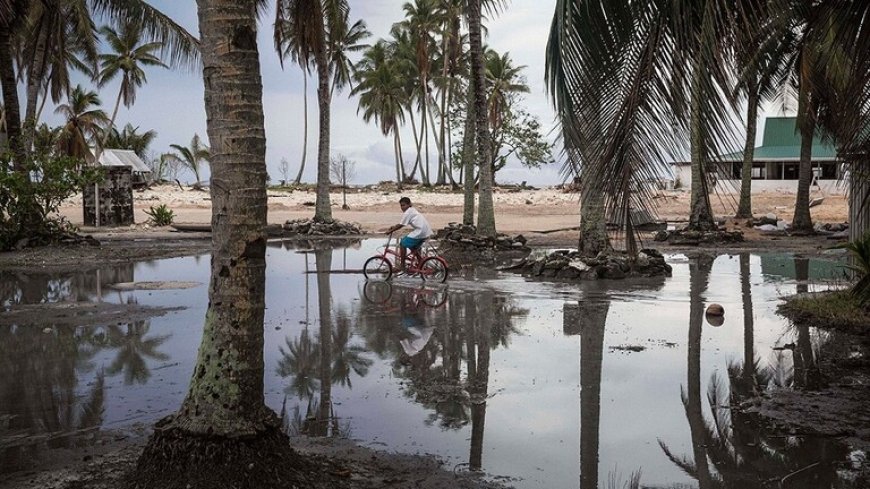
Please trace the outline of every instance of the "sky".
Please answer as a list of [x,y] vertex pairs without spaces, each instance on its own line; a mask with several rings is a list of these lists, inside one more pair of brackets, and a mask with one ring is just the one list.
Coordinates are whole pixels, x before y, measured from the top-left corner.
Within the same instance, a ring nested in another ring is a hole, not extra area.
[[[195,133],[206,139],[206,121],[203,98],[203,87],[199,71],[169,70],[150,68],[146,72],[148,82],[137,92],[136,103],[129,110],[122,105],[115,126],[122,127],[128,122],[144,131],[154,129],[158,135],[150,149],[157,154],[170,150],[169,144],[187,145]],[[271,31],[274,14],[272,9],[261,18],[258,37],[264,93],[263,97],[267,143],[266,162],[273,183],[283,178],[279,169],[281,158],[288,159],[290,179],[295,176],[301,159],[303,136],[303,83],[300,68],[288,63],[283,71],[273,48]],[[525,107],[542,122],[544,133],[553,138],[555,114],[544,90],[544,52],[555,0],[512,0],[506,10],[486,24],[489,31],[487,43],[499,52],[509,51],[516,65],[526,65],[524,72],[531,90],[525,97]],[[356,176],[352,184],[366,184],[394,178],[395,170],[392,140],[382,136],[375,124],[365,124],[357,113],[358,100],[346,91],[335,95],[332,103],[331,126],[331,155],[343,154],[356,163]],[[352,20],[363,18],[373,35],[366,43],[373,44],[377,39],[387,37],[391,26],[403,18],[402,5],[407,0],[349,0]],[[498,183],[555,184],[561,182],[558,162],[541,169],[528,170],[514,160],[497,174]],[[149,2],[198,37],[196,3],[192,1],[153,0]],[[309,79],[309,119],[308,154],[303,181],[314,182],[316,173],[317,133],[316,80]],[[105,86],[100,92],[104,110],[111,113],[119,85],[117,81]],[[408,127],[403,134],[403,152],[406,162],[416,155],[411,131]],[[59,125],[62,121],[47,108],[44,117],[50,124]],[[438,165],[434,145],[430,143],[432,161]],[[182,180],[192,181],[192,174],[179,175]],[[79,77],[78,82],[93,87],[87,80]]]

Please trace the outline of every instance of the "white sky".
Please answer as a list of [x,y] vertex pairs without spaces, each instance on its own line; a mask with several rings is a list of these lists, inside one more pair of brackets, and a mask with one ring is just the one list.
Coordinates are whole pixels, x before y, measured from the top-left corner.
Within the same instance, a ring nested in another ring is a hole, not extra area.
[[[146,73],[149,82],[139,89],[135,105],[130,109],[121,106],[116,123],[119,128],[129,122],[143,131],[153,129],[159,134],[151,149],[158,153],[169,150],[169,144],[187,144],[195,132],[206,139],[206,130],[202,82],[199,74],[150,68]],[[283,72],[272,46],[271,27],[275,15],[273,10],[266,14],[260,24],[259,45],[264,92],[264,104],[267,141],[267,163],[272,181],[282,179],[278,166],[282,156],[290,162],[290,178],[294,178],[301,158],[303,126],[302,76],[297,66],[287,64]],[[524,73],[531,88],[525,102],[527,109],[541,120],[546,135],[552,129],[555,115],[544,91],[544,54],[550,21],[555,4],[554,0],[513,0],[507,10],[487,24],[489,32],[488,44],[500,52],[509,51],[516,64],[527,66]],[[357,114],[357,100],[344,92],[335,96],[332,105],[332,131],[331,154],[342,153],[356,162],[357,185],[395,178],[392,140],[382,136],[374,124],[365,124]],[[379,38],[386,37],[391,25],[403,19],[402,0],[350,0],[351,19],[363,18],[373,35],[367,42],[371,44]],[[517,162],[512,162],[496,176],[501,183],[527,181],[531,184],[553,184],[560,182],[558,162],[540,170],[526,170]],[[195,1],[153,0],[149,2],[162,10],[198,37]],[[309,79],[309,145],[304,181],[314,182],[317,148],[317,107],[314,81]],[[100,91],[104,110],[110,113],[117,95],[118,83],[114,82]],[[403,135],[403,153],[407,162],[416,155],[411,132],[408,127]],[[61,124],[49,106],[42,117],[52,124]],[[431,161],[437,162],[434,145],[430,143]],[[182,179],[192,179],[191,175],[182,175]],[[85,79],[81,84],[92,87]]]

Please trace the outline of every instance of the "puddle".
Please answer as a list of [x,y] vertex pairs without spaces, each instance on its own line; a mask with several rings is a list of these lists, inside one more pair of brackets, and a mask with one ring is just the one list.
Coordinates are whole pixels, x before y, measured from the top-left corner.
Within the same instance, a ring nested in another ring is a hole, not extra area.
[[[851,453],[833,440],[775,436],[758,425],[758,420],[728,408],[760,388],[813,382],[814,353],[826,337],[808,329],[792,328],[774,313],[780,295],[826,287],[813,284],[837,274],[823,264],[781,255],[747,255],[697,259],[672,255],[673,278],[634,283],[604,282],[577,285],[528,282],[518,276],[485,269],[456,270],[446,287],[430,288],[413,278],[367,284],[361,275],[304,273],[324,267],[335,270],[357,269],[379,243],[368,241],[354,249],[301,251],[280,242],[269,243],[267,262],[264,380],[267,404],[282,414],[287,431],[294,435],[346,437],[375,448],[438,456],[450,470],[479,470],[523,488],[606,487],[610,479],[626,481],[638,470],[643,487],[759,487],[785,477],[793,488],[834,487]],[[126,323],[114,320],[99,324],[0,325],[0,474],[32,467],[48,449],[89,445],[99,430],[126,430],[149,425],[181,405],[194,364],[207,300],[207,287],[143,290],[108,287],[120,283],[167,282],[209,283],[208,255],[153,261],[74,276],[0,275],[0,308],[14,309],[17,305],[85,301],[158,307],[171,312]],[[703,314],[711,302],[725,307],[724,321],[714,327]]]

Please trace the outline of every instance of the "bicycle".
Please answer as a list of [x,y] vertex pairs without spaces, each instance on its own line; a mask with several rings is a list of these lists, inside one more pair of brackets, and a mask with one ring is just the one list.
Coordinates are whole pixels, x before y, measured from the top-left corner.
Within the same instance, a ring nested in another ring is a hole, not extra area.
[[[404,294],[408,294],[410,298],[410,302],[419,306],[423,306],[434,309],[439,308],[447,302],[447,288],[429,289],[422,285],[420,289],[398,288]],[[393,297],[394,289],[390,282],[375,280],[368,280],[363,287],[363,296],[367,302],[378,305],[387,305]],[[388,307],[388,311],[394,309]]]
[[[418,275],[424,280],[429,280],[439,283],[445,282],[448,275],[448,266],[446,261],[439,256],[422,256],[417,249],[412,250],[408,249],[405,262],[407,275]],[[362,271],[368,280],[389,280],[397,269],[396,263],[402,259],[397,245],[389,246],[394,234],[390,233],[382,252],[366,260]]]

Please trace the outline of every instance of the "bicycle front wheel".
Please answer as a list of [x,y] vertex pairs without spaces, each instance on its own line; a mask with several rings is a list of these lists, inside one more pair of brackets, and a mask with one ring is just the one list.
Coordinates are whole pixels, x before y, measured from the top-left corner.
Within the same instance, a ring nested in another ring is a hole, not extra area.
[[420,273],[424,280],[430,280],[438,283],[442,283],[446,281],[448,274],[448,269],[446,263],[441,259],[437,257],[429,257],[423,261],[420,267]]
[[366,279],[373,280],[388,280],[392,274],[392,266],[388,260],[381,256],[375,256],[370,258],[365,262],[363,270]]

